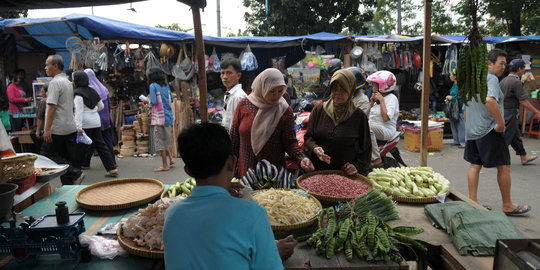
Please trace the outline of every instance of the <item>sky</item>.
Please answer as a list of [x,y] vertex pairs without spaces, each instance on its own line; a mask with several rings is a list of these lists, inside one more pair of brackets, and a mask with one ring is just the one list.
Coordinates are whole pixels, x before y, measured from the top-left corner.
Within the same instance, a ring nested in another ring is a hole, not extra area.
[[[165,25],[170,25],[177,22],[182,29],[193,29],[193,21],[192,12],[188,6],[175,0],[150,0],[127,4],[104,6],[74,8],[54,9],[37,9],[28,11],[28,18],[62,17],[74,13],[87,14],[92,15],[149,26],[154,26],[158,24]],[[229,33],[237,33],[239,29],[243,31],[246,27],[243,17],[246,9],[242,4],[242,0],[220,0],[221,26],[221,35],[225,36]],[[203,35],[217,36],[217,0],[207,0],[207,5],[203,12],[201,9],[201,20]],[[134,8],[136,12],[128,10],[130,6]]]

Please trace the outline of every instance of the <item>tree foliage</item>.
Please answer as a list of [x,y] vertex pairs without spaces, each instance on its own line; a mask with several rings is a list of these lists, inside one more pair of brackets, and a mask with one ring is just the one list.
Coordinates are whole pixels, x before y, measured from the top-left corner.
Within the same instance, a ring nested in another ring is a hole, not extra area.
[[188,32],[192,30],[193,30],[193,28],[185,29],[181,28],[178,23],[173,23],[170,25],[164,25],[158,24],[154,27],[161,28],[178,31],[183,32]]
[[266,14],[266,6],[264,0],[244,0],[244,6],[248,8],[248,12],[245,13],[244,18],[247,24],[247,28],[253,35],[264,36],[302,35],[311,33],[324,32],[338,33],[347,32],[358,34],[367,33],[369,27],[364,22],[372,21],[373,13],[369,8],[375,5],[376,0],[354,0],[332,1],[308,0],[272,0],[268,1],[268,14]]
[[22,18],[27,17],[28,13],[28,10],[18,10],[10,9],[8,10],[0,10],[0,17],[5,18]]

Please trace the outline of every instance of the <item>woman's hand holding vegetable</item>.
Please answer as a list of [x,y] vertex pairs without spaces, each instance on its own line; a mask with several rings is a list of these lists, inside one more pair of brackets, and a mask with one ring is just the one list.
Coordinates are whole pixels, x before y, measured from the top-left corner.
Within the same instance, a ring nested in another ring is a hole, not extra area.
[[322,161],[328,164],[330,164],[331,157],[325,154],[323,149],[321,148],[323,147],[317,147],[313,149],[313,151],[318,158]]
[[302,169],[306,170],[307,171],[314,171],[315,169],[313,164],[310,159],[306,157],[302,159],[300,164]]
[[450,95],[447,95],[446,98],[446,99],[450,101],[454,98]]
[[228,191],[233,197],[242,198],[242,194],[240,192],[244,187],[241,183],[237,182],[231,182],[229,186]]
[[342,168],[343,171],[348,175],[352,175],[357,173],[358,172],[356,168],[352,163],[351,165],[348,161]]
[[78,129],[77,132],[80,136],[81,135],[85,132],[81,129]]

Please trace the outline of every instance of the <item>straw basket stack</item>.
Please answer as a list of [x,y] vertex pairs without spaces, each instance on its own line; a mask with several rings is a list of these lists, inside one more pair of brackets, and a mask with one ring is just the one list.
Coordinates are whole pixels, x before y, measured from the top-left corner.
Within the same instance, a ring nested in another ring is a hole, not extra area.
[[136,148],[135,141],[136,136],[135,135],[135,130],[133,127],[129,126],[124,126],[122,132],[122,145],[120,150],[120,154],[124,156],[132,156],[136,154],[135,149]]
[[144,133],[148,133],[148,115],[144,113],[140,114],[140,120],[141,132]]
[[148,154],[149,150],[149,139],[148,134],[143,133],[139,133],[138,132],[136,141],[137,149],[137,154],[141,155],[142,154]]

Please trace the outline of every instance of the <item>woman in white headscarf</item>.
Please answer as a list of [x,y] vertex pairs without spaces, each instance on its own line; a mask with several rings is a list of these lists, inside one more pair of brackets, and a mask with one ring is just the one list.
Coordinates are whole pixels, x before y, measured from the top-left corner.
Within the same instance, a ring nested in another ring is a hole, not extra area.
[[286,90],[286,85],[280,71],[274,68],[268,68],[256,77],[252,85],[252,94],[240,101],[236,109],[230,132],[233,146],[233,154],[238,157],[238,177],[243,177],[249,168],[254,168],[260,160],[265,159],[277,166],[285,166],[285,151],[305,170],[314,171],[313,163],[303,153],[298,144],[295,133],[293,112],[282,96]]

